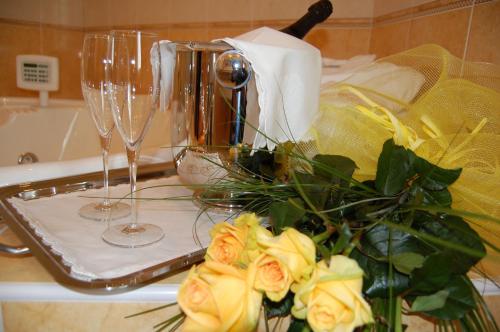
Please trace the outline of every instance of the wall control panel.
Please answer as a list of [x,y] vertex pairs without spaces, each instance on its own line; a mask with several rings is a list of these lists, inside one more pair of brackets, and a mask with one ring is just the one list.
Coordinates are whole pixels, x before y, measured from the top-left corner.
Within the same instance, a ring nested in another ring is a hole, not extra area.
[[58,58],[40,55],[18,55],[16,58],[17,86],[24,89],[42,91],[56,91],[59,87],[59,67]]

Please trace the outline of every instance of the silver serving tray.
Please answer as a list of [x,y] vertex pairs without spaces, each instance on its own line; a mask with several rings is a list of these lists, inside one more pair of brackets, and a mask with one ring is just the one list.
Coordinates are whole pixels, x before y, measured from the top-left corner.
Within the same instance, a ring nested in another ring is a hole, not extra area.
[[[36,234],[29,224],[8,201],[9,198],[16,197],[26,200],[36,199],[76,191],[83,191],[102,187],[102,172],[81,175],[9,186],[0,189],[0,217],[23,242],[29,248],[31,252],[53,276],[57,281],[71,287],[91,289],[104,289],[108,291],[115,291],[124,290],[150,283],[185,269],[193,264],[202,261],[206,251],[202,249],[188,254],[124,276],[108,279],[94,279],[87,281],[77,279],[71,275],[70,268],[63,263],[61,256],[53,252],[50,246],[44,244],[40,236]],[[138,180],[147,180],[156,178],[174,176],[176,172],[172,163],[157,164],[140,166],[138,170]],[[116,185],[129,182],[128,169],[120,169],[110,171],[110,185]]]

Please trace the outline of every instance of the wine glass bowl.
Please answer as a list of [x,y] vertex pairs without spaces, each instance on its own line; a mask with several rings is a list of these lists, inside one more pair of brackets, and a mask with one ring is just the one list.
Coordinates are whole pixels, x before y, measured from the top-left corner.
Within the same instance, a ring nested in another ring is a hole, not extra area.
[[108,154],[113,130],[115,126],[113,120],[109,99],[107,93],[107,82],[105,76],[105,68],[108,64],[107,51],[108,40],[109,36],[105,34],[85,34],[81,62],[81,86],[84,99],[99,135],[103,161],[103,168],[104,178],[103,185],[105,192],[105,198],[100,202],[95,202],[82,206],[79,211],[80,216],[87,219],[98,220],[105,220],[122,218],[130,215],[130,206],[122,202],[112,203],[109,198]]
[[108,58],[109,64],[106,68],[107,89],[109,94],[113,119],[120,136],[125,144],[129,166],[130,182],[130,204],[132,208],[131,220],[128,224],[111,226],[102,234],[103,240],[113,245],[125,247],[139,247],[148,245],[162,239],[164,234],[161,228],[156,225],[138,222],[138,215],[136,191],[137,162],[139,158],[141,144],[150,125],[154,114],[159,105],[160,54],[158,35],[151,33],[146,33],[139,31],[111,31],[108,45]]

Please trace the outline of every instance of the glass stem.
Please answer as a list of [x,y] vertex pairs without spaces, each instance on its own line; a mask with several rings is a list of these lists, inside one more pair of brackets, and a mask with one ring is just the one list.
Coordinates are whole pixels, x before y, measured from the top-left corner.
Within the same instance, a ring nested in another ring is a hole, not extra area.
[[128,226],[128,228],[137,228],[137,213],[136,194],[136,188],[137,168],[137,164],[138,150],[130,150],[127,146],[127,156],[129,167],[130,185],[131,189],[130,196],[130,203],[132,216],[131,222]]
[[109,175],[108,158],[109,150],[111,139],[112,134],[110,132],[106,137],[100,136],[100,141],[102,154],[103,166],[103,172],[104,176],[103,185],[105,193],[105,197],[102,204],[104,208],[110,208],[111,204],[109,197]]

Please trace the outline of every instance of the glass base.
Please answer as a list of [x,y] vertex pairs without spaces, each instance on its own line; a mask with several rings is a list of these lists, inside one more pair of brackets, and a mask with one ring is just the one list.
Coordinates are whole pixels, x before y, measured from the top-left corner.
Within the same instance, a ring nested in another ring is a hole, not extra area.
[[109,244],[116,246],[130,248],[143,247],[159,241],[164,237],[164,233],[162,229],[156,225],[139,223],[137,224],[125,224],[110,226],[102,235],[102,239]]
[[218,192],[211,190],[196,190],[193,195],[194,203],[201,208],[210,210],[218,213],[227,214],[231,215],[235,213],[241,212],[244,207],[245,206],[236,201],[233,193],[229,192]]
[[113,220],[123,218],[129,216],[131,212],[131,207],[127,204],[123,203],[115,203],[110,206],[106,206],[101,203],[92,203],[82,206],[78,212],[79,215],[84,218],[98,221]]

